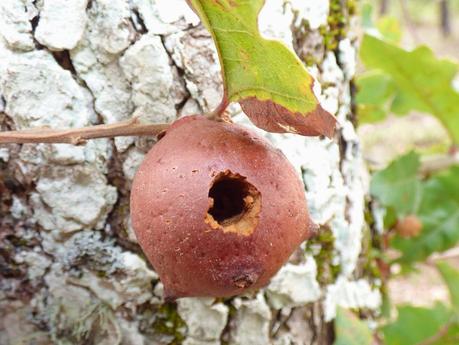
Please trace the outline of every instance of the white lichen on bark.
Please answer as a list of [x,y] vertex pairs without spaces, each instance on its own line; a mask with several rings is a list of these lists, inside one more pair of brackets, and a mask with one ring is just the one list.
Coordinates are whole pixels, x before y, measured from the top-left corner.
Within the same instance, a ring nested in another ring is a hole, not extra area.
[[342,276],[337,279],[336,283],[328,286],[327,289],[326,298],[324,302],[325,306],[325,319],[328,321],[332,320],[336,314],[336,305],[339,305],[345,308],[351,308],[355,309],[364,308],[372,309],[376,310],[381,305],[381,296],[379,292],[371,287],[367,280],[361,279],[354,281],[350,281]]
[[270,341],[270,323],[272,318],[272,314],[263,294],[260,292],[252,300],[242,300],[241,298],[237,298],[232,302],[237,311],[233,321],[234,321],[234,326],[230,335],[230,343],[236,345],[252,344],[259,345],[268,344]]
[[320,287],[316,279],[317,270],[315,261],[312,257],[308,257],[305,263],[295,265],[288,263],[283,267],[272,280],[266,289],[266,294],[270,305],[275,309],[289,308],[301,306],[311,302],[317,301],[320,297],[321,293]]
[[92,98],[89,92],[74,79],[69,71],[62,69],[49,52],[39,50],[24,54],[12,53],[4,53],[0,65],[1,80],[0,88],[6,104],[5,111],[13,120],[18,129],[46,126],[56,128],[80,127],[89,125],[95,121],[96,115],[92,106]]
[[52,50],[56,50],[73,49],[81,38],[85,28],[87,19],[86,8],[88,4],[88,0],[44,0],[44,5],[40,15],[40,20],[35,32],[35,36],[36,40],[47,47]]
[[134,115],[140,117],[146,121],[153,122],[170,122],[176,118],[177,114],[175,105],[181,103],[185,95],[184,91],[177,88],[179,84],[174,81],[174,69],[169,63],[169,57],[159,35],[154,35],[146,34],[128,49],[120,60],[120,64],[124,73],[132,88],[132,101],[135,107]]
[[301,25],[301,21],[306,21],[311,29],[318,29],[321,25],[325,25],[327,22],[329,11],[330,1],[304,0],[289,0],[290,5],[291,5],[293,10],[297,12],[297,18],[295,24],[296,26]]
[[187,325],[188,329],[188,344],[206,343],[207,344],[218,344],[220,339],[221,334],[227,323],[229,310],[228,306],[221,303],[215,303],[215,299],[211,298],[183,298],[177,302],[178,306],[178,312]]
[[[0,216],[8,224],[17,224],[13,234],[25,242],[17,247],[8,262],[18,268],[16,275],[0,281],[0,308],[6,312],[0,318],[0,343],[8,344],[26,337],[45,343],[86,344],[88,334],[98,344],[166,344],[175,339],[183,339],[184,344],[220,344],[223,339],[231,344],[300,344],[320,338],[313,328],[334,317],[336,306],[376,309],[380,303],[379,293],[365,277],[354,278],[364,229],[364,198],[367,186],[358,140],[352,123],[350,82],[355,72],[355,38],[351,34],[340,41],[338,50],[326,52],[317,65],[308,68],[317,80],[315,89],[324,107],[338,117],[341,144],[336,140],[264,133],[290,160],[303,180],[311,214],[314,221],[333,233],[334,245],[329,264],[339,271],[335,281],[320,285],[318,279],[318,262],[301,247],[266,288],[254,294],[223,301],[206,298],[180,300],[176,311],[162,302],[162,285],[135,245],[127,210],[129,185],[151,141],[133,138],[101,139],[77,146],[59,144],[15,145],[0,148],[0,168],[8,165],[9,172],[21,187],[12,192],[9,213]],[[115,123],[137,114],[153,122],[171,121],[180,116],[211,110],[219,104],[223,91],[217,55],[210,36],[183,0],[91,0],[52,1],[2,0],[0,4],[0,125],[19,129],[43,126],[62,128],[81,127],[97,123]],[[309,26],[311,40],[320,37],[318,28],[327,24],[329,1],[316,0],[283,2],[272,0],[262,10],[259,25],[264,37],[281,39],[287,46],[299,48],[295,36],[306,22]],[[251,126],[242,113],[234,120]],[[28,281],[23,288],[20,281],[26,276]],[[232,111],[237,114],[241,110],[233,105]]]
[[32,33],[32,26],[30,21],[36,14],[36,10],[32,3],[32,0],[5,0],[0,3],[0,33],[3,39],[11,49],[26,51],[31,50],[34,48]]

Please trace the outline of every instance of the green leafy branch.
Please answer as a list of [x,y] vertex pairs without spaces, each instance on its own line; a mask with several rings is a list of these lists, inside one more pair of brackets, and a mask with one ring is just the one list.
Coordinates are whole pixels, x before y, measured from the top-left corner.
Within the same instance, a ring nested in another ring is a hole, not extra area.
[[[456,245],[459,241],[459,166],[453,166],[426,179],[421,175],[422,167],[420,156],[414,152],[410,152],[394,161],[386,168],[375,173],[371,181],[370,192],[387,211],[385,223],[386,228],[395,228],[397,219],[402,220],[408,216],[415,216],[422,225],[418,232],[414,232],[404,229],[405,233],[395,233],[391,240],[391,245],[400,251],[402,255],[396,261],[407,267],[415,261],[425,260],[430,254],[446,250]],[[406,233],[412,234],[406,237]]]
[[[397,312],[398,316],[396,320],[390,322],[379,329],[382,338],[382,342],[386,345],[457,345],[459,341],[459,272],[445,262],[437,262],[437,268],[449,290],[451,306],[447,306],[438,302],[432,308],[417,307],[409,305],[397,306]],[[335,322],[335,340],[334,345],[370,345],[374,344],[373,337],[371,332],[366,323],[358,318],[350,311],[338,308],[337,315]]]
[[382,328],[382,332],[384,336],[385,344],[390,345],[402,344],[407,345],[453,345],[459,343],[459,272],[445,262],[438,262],[437,265],[438,270],[447,286],[450,296],[451,307],[445,305],[441,303],[437,303],[431,308],[427,308],[408,306],[404,306],[398,307],[398,318],[394,322],[390,323]]
[[454,88],[453,81],[459,71],[459,66],[456,62],[437,58],[428,46],[421,46],[411,51],[400,48],[395,42],[400,38],[392,30],[382,27],[383,38],[365,34],[361,46],[360,57],[368,71],[357,79],[359,90],[356,100],[358,104],[361,123],[381,120],[389,113],[403,115],[414,110],[433,115],[441,121],[455,143],[459,142],[459,92]]

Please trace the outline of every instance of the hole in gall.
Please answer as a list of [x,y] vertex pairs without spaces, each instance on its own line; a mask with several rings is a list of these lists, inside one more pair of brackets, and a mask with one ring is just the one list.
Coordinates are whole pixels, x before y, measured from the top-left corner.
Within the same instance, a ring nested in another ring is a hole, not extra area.
[[242,176],[229,171],[225,171],[218,174],[215,178],[209,191],[209,208],[205,220],[213,229],[221,229],[225,232],[232,232],[247,236],[251,234],[258,223],[259,215],[261,208],[261,195],[257,189]]

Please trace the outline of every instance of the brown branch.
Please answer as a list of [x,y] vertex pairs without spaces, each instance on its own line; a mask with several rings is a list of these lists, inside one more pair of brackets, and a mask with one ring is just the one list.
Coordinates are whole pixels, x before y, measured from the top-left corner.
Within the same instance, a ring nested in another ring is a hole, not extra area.
[[120,136],[152,136],[157,135],[167,129],[170,124],[148,124],[142,123],[138,118],[134,117],[132,119],[109,125],[104,124],[81,128],[71,129],[63,129],[37,128],[25,130],[0,132],[0,144],[13,143],[66,143],[76,145],[81,144],[90,139],[105,138]]
[[435,267],[435,263],[439,261],[454,259],[459,257],[459,247],[456,247],[441,253],[435,253],[430,256],[427,260],[426,263],[431,266]]
[[448,168],[455,165],[459,165],[459,153],[453,153],[451,154],[449,153],[444,155],[437,155],[424,160],[421,165],[420,171],[421,175],[425,176]]

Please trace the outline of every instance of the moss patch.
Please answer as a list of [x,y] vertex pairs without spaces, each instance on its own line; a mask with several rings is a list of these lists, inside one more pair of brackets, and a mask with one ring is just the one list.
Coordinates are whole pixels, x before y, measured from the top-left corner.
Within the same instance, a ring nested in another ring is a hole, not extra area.
[[341,269],[340,265],[334,265],[332,264],[335,253],[334,247],[335,239],[334,235],[329,227],[321,227],[318,233],[318,235],[308,240],[305,251],[314,257],[317,265],[317,280],[322,285],[330,284],[335,281]]
[[346,37],[349,27],[349,19],[354,13],[355,15],[357,5],[355,0],[330,0],[330,8],[326,26],[321,26],[319,30],[324,39],[324,43],[326,51],[335,51],[338,49],[338,45],[341,40]]
[[161,344],[165,343],[173,345],[181,344],[185,338],[186,324],[180,317],[177,311],[177,307],[176,303],[167,303],[157,306],[149,306],[143,313],[140,328],[141,332],[154,341]]

